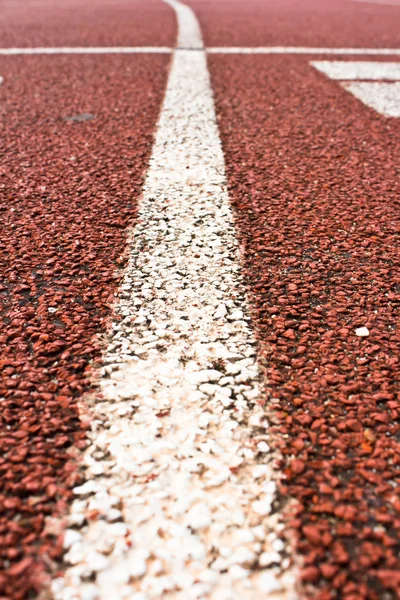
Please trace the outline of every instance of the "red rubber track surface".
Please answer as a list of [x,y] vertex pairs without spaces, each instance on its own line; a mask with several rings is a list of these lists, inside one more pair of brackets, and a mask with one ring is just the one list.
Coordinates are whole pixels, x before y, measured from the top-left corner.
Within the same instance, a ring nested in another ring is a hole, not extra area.
[[391,6],[357,2],[350,0],[188,0],[188,4],[195,10],[201,24],[207,46],[277,46],[348,47],[400,47],[400,6]]
[[159,0],[0,0],[0,47],[63,46],[174,46],[176,31],[176,20],[172,9]]
[[[381,117],[310,66],[306,57],[210,56],[209,61],[227,166],[229,184],[246,258],[246,274],[251,289],[255,323],[268,373],[266,403],[276,402],[276,438],[281,439],[286,479],[281,486],[282,497],[294,497],[299,505],[287,525],[293,528],[297,547],[303,559],[303,597],[324,600],[394,599],[400,597],[400,464],[399,331],[400,271],[399,241],[400,227],[400,121]],[[355,336],[355,329],[365,325],[371,330],[368,339]]]
[[[72,496],[71,489],[79,480],[71,449],[84,447],[85,430],[78,418],[77,400],[88,387],[87,366],[98,354],[99,343],[96,334],[104,330],[119,277],[118,269],[123,267],[127,225],[133,223],[137,208],[137,200],[153,141],[153,133],[163,96],[168,72],[169,56],[112,56],[104,57],[17,57],[1,59],[1,71],[4,81],[0,89],[1,132],[0,201],[0,483],[0,598],[29,599],[43,581],[43,573],[61,553],[60,540],[43,533],[45,517],[63,512]],[[78,122],[63,120],[84,113],[92,113],[93,120]]]

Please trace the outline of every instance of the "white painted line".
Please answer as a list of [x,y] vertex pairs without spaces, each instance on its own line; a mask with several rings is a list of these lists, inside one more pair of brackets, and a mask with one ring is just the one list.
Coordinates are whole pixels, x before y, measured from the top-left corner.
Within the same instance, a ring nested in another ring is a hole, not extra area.
[[[343,87],[366,105],[386,117],[400,118],[400,63],[391,62],[337,61],[311,61],[310,65],[331,79],[341,81]],[[387,82],[381,80],[392,80]]]
[[390,5],[400,7],[400,0],[352,0],[353,2],[364,3],[373,4],[386,5]]
[[382,48],[328,48],[306,47],[282,47],[278,46],[274,47],[269,47],[211,47],[206,49],[208,54],[294,54],[337,55],[394,55],[392,56],[400,55],[400,49]]
[[175,10],[178,22],[178,33],[177,48],[182,49],[204,49],[201,31],[198,21],[192,9],[191,8],[176,0],[163,0]]
[[343,80],[400,80],[400,62],[378,62],[356,61],[312,61],[310,64],[318,70],[332,79]]
[[0,55],[8,56],[21,55],[47,55],[70,54],[128,54],[165,53],[171,53],[173,49],[166,47],[57,47],[37,47],[35,48],[0,48]]
[[[353,55],[400,56],[400,49],[396,48],[324,48],[302,47],[211,47],[206,49],[207,54],[287,54],[334,55]],[[0,56],[31,55],[86,54],[137,54],[156,53],[168,54],[173,51],[170,47],[154,47],[50,47],[16,48],[0,48]],[[199,49],[199,38],[194,23],[190,25],[194,28],[192,42],[188,42],[188,37],[185,32],[181,33],[178,42],[178,48],[187,49]],[[188,14],[192,12],[188,7],[183,7],[189,10],[184,12]]]
[[[73,503],[65,539],[67,569],[64,578],[52,582],[55,600],[87,599],[114,600],[176,599],[257,600],[271,594],[278,600],[294,598],[293,577],[282,540],[278,539],[279,517],[272,509],[276,488],[265,412],[260,403],[260,375],[256,359],[256,345],[249,323],[249,311],[240,274],[239,251],[226,184],[225,167],[204,49],[175,52],[140,206],[137,225],[130,238],[130,260],[117,301],[115,318],[99,381],[102,395],[93,405],[90,444],[83,457],[88,482],[74,491],[78,499]],[[179,27],[193,32],[191,14],[170,1],[179,11]]]
[[370,82],[351,82],[349,83],[344,83],[343,87],[368,106],[374,109],[379,113],[387,117],[391,117],[400,118],[400,83]]

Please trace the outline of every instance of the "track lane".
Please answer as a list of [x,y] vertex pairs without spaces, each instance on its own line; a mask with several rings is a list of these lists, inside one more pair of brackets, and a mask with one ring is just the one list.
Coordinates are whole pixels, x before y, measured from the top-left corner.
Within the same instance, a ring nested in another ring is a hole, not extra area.
[[129,262],[120,288],[102,365],[92,373],[99,391],[87,400],[91,426],[88,436],[90,442],[82,458],[86,482],[72,491],[77,495],[65,522],[65,573],[53,581],[52,589],[57,600],[96,598],[158,599],[164,597],[188,599],[258,599],[261,594],[287,600],[295,600],[295,572],[290,561],[290,545],[280,540],[281,515],[276,502],[277,454],[268,444],[269,423],[260,399],[260,373],[245,293],[240,278],[240,256],[226,187],[225,170],[202,36],[194,13],[179,1],[167,0],[178,14],[179,34],[139,208],[138,223],[129,236]]
[[115,2],[110,0],[18,0],[2,0],[0,15],[0,46],[4,48],[13,47],[52,46],[173,46],[176,34],[176,24],[172,10],[159,0],[119,0]]
[[[382,117],[346,92],[335,82],[314,71],[305,57],[208,57],[226,160],[229,186],[246,255],[247,279],[252,290],[258,333],[267,365],[269,393],[265,402],[277,402],[276,438],[282,440],[287,484],[282,486],[282,495],[295,497],[300,503],[291,523],[304,564],[304,597],[360,599],[397,598],[399,593],[398,560],[400,525],[398,496],[399,486],[399,381],[398,377],[399,233],[399,120]],[[366,326],[371,334],[365,338],[357,337],[355,330]]]
[[[396,328],[395,322],[398,282],[392,268],[397,266],[394,250],[399,228],[390,215],[396,205],[396,144],[386,145],[386,137],[397,131],[397,123],[378,117],[334,83],[313,72],[305,58],[274,57],[267,73],[261,62],[266,57],[250,57],[244,78],[242,58],[212,57],[210,61],[215,67],[219,113],[229,157],[230,179],[240,217],[241,233],[248,250],[249,279],[257,293],[259,334],[267,354],[273,403],[282,403],[276,439],[284,439],[283,453],[298,457],[285,463],[289,489],[280,490],[301,500],[299,513],[292,523],[300,551],[307,556],[303,578],[313,598],[316,584],[321,598],[397,598],[398,585],[395,541],[398,537],[396,463],[397,410],[395,369]],[[35,324],[28,330],[36,344],[25,344],[25,330],[17,311],[6,314],[7,339],[18,353],[14,362],[5,364],[8,377],[6,392],[19,387],[9,405],[12,410],[37,385],[36,409],[40,415],[45,404],[59,411],[60,397],[52,404],[59,373],[51,353],[61,354],[62,326],[57,322],[57,306],[49,305],[45,293],[39,297],[31,276],[27,287],[14,287],[14,271],[2,292],[8,302],[10,289],[24,297],[17,308],[29,319],[37,319],[28,306],[32,299],[42,305],[37,313],[55,337],[38,340]],[[39,495],[28,502],[31,513],[26,547],[28,562],[7,553],[6,561],[16,560],[15,579],[31,569],[30,587],[35,588],[37,574],[29,556],[43,525],[42,513],[52,511],[51,503]],[[63,254],[60,244],[41,245],[40,232],[51,226],[43,207],[47,186],[40,186],[41,206],[32,211],[33,220],[19,237],[35,239],[35,257],[45,246]],[[98,171],[92,164],[72,182],[76,171],[68,169],[66,192],[78,190],[86,201],[87,184]],[[64,116],[69,127],[89,127],[95,120],[78,101],[77,111]],[[73,371],[83,369],[93,349],[88,347],[81,361],[78,337],[83,336],[76,323]],[[112,290],[112,267],[123,262],[105,251],[107,244],[100,247],[97,256],[108,262],[105,286]],[[39,372],[23,373],[23,352],[42,354]],[[5,456],[20,467],[26,458],[24,445],[7,436],[4,445],[14,444],[17,450]],[[45,463],[43,449],[50,447],[55,421],[41,431],[47,437],[30,464]],[[51,262],[34,273],[46,281],[70,265]],[[27,112],[31,124],[43,133],[39,110],[42,100],[40,93]],[[66,420],[70,443],[73,434],[80,447],[75,405]],[[89,330],[94,333],[97,315],[93,310],[92,295],[82,288],[84,313],[96,317]],[[383,40],[379,26],[368,29],[381,47],[396,44],[395,35]],[[62,68],[61,89],[67,98],[75,78]],[[58,142],[44,150],[45,160],[41,168],[45,170],[59,150]],[[27,177],[40,171],[25,154],[21,169]],[[41,482],[49,498],[56,496],[49,471]],[[58,557],[60,546],[53,543],[41,550],[46,559]],[[75,275],[85,286],[91,285],[86,262]],[[28,258],[18,247],[10,247],[17,267]],[[64,452],[48,460],[56,470],[68,458]],[[15,149],[22,149],[11,135],[8,159],[13,163]],[[23,530],[12,525],[13,538],[4,536],[7,548]],[[21,504],[6,501],[6,507],[19,517]],[[357,339],[356,330],[368,326],[369,337]],[[281,216],[282,198],[290,205],[291,214]],[[71,225],[80,239],[83,217]],[[366,20],[362,21],[356,39],[364,41]],[[15,136],[19,126],[15,113],[10,126]],[[75,320],[89,326],[79,307]],[[61,396],[66,410],[70,401],[64,387]],[[16,424],[11,412],[5,414],[7,426]],[[265,180],[264,165],[268,165],[274,178]],[[69,370],[62,365],[61,375],[71,383]],[[367,280],[376,271],[379,287]],[[378,165],[389,158],[389,173]],[[221,82],[227,72],[232,81],[225,87]],[[78,39],[91,40],[83,30],[78,31]],[[34,184],[23,192],[27,198],[35,191]],[[78,396],[84,389],[77,385],[70,396]],[[17,490],[13,476],[8,475],[13,493]],[[106,134],[121,139],[118,128]],[[26,590],[7,588],[22,597]],[[8,215],[8,225],[22,213]],[[52,366],[41,380],[46,361]],[[51,211],[52,227],[57,227],[57,219]],[[366,498],[359,496],[366,480]],[[371,316],[364,308],[382,311]],[[88,226],[105,229],[100,221]],[[378,225],[370,225],[377,210]],[[38,137],[44,148],[49,139]],[[87,150],[80,148],[79,163]],[[63,171],[65,156],[57,163]],[[112,227],[122,226],[117,216]],[[44,411],[44,417],[51,420],[51,411]],[[284,244],[293,252],[285,256]],[[49,118],[52,137],[56,130]],[[264,246],[267,233],[272,242]],[[70,267],[76,267],[76,252]],[[81,238],[89,243],[85,230]],[[304,158],[299,169],[299,154]],[[57,289],[58,302],[63,292]],[[81,384],[88,385],[82,374]],[[103,87],[96,81],[97,91]]]
[[400,47],[399,23],[400,17],[400,7],[396,6],[360,3],[349,0],[338,0],[331,2],[324,0],[249,0],[219,0],[213,3],[206,0],[188,0],[188,4],[195,10],[203,31],[206,46],[293,46],[336,47]]
[[45,518],[64,512],[71,497],[70,489],[81,480],[74,459],[74,450],[84,446],[85,427],[78,419],[77,402],[89,384],[85,369],[98,355],[99,335],[104,330],[124,259],[127,226],[134,222],[137,202],[153,141],[153,131],[163,96],[170,56],[147,56],[23,57],[1,58],[1,71],[5,82],[0,86],[1,110],[1,276],[0,289],[1,441],[0,596],[15,600],[28,598],[45,582],[44,571],[51,570],[53,560],[60,558],[62,540],[44,528]]

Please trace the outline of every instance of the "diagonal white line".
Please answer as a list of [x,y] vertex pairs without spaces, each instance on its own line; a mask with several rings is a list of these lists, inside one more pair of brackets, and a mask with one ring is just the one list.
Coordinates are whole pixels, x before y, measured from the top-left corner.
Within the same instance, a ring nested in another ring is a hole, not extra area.
[[352,82],[342,82],[343,87],[366,105],[386,117],[400,118],[400,82],[389,83],[385,82],[368,82],[352,81]]
[[344,88],[366,105],[386,117],[400,118],[400,62],[364,61],[325,61],[311,61],[310,65],[331,79],[339,81]]
[[[103,359],[105,365],[100,381],[102,395],[93,406],[90,445],[83,457],[87,483],[74,490],[78,498],[73,505],[65,540],[67,569],[64,580],[54,580],[53,591],[56,600],[89,598],[142,600],[168,597],[186,600],[205,598],[218,600],[247,599],[257,600],[273,592],[276,599],[294,598],[292,574],[281,554],[285,547],[277,532],[278,514],[271,514],[276,489],[268,438],[268,422],[260,403],[260,375],[256,360],[256,345],[249,323],[249,311],[240,275],[239,252],[226,185],[225,167],[204,49],[175,52],[140,206],[138,223],[130,239],[130,261],[118,299],[110,342]],[[201,44],[200,29],[193,24],[194,15],[175,0],[167,0],[179,13],[180,41],[195,47]],[[96,521],[87,517],[96,510]]]
[[341,80],[387,80],[400,81],[400,62],[393,62],[345,61],[311,61],[310,64],[315,68],[332,79]]

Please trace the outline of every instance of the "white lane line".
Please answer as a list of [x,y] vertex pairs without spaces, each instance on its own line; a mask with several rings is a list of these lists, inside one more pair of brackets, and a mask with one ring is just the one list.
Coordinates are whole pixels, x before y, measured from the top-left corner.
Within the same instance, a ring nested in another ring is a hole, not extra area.
[[312,61],[310,64],[318,70],[332,79],[341,80],[400,80],[400,62],[379,62],[357,61]]
[[163,0],[175,10],[178,23],[178,33],[177,48],[182,49],[196,49],[200,50],[204,49],[203,39],[198,21],[192,9],[188,6],[175,0]]
[[[102,394],[91,406],[92,422],[90,445],[83,457],[88,482],[74,491],[78,499],[73,503],[65,539],[67,569],[64,578],[52,582],[55,600],[92,599],[119,600],[173,599],[258,600],[270,593],[278,599],[294,598],[293,577],[283,542],[278,538],[279,516],[272,509],[276,487],[265,412],[260,405],[260,378],[245,292],[240,279],[239,251],[226,185],[225,167],[204,50],[176,50],[141,201],[137,226],[131,234],[129,264],[117,300],[116,313],[99,383]],[[180,27],[190,26],[190,13],[180,11]]]
[[[210,47],[205,49],[208,54],[291,54],[337,55],[400,56],[400,48],[331,48],[297,47]],[[173,48],[157,47],[46,47],[20,48],[0,48],[0,56],[31,55],[86,54],[135,54],[156,53],[168,54],[173,52]],[[194,29],[191,42],[185,31],[179,34],[178,47],[188,49],[200,49],[198,36],[199,28],[193,22],[189,25]],[[185,13],[192,13],[191,9],[184,7],[188,9]],[[179,14],[183,14],[182,9]]]
[[31,48],[0,48],[0,55],[8,56],[23,55],[42,55],[73,54],[118,54],[167,53],[171,53],[173,50],[167,47],[35,47]]
[[333,55],[394,55],[400,55],[400,48],[329,48],[305,47],[286,47],[276,46],[274,47],[211,47],[206,49],[208,54],[301,54],[313,54],[318,55],[322,54]]
[[400,82],[393,83],[377,82],[347,82],[342,84],[344,88],[368,106],[384,116],[389,117],[400,118]]

